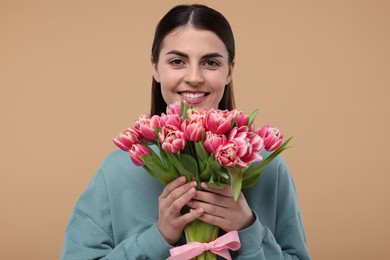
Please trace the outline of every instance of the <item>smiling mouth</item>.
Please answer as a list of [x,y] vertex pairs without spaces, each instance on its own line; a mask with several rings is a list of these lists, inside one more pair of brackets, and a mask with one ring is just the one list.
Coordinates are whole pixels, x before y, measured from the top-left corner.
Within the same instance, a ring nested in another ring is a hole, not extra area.
[[192,92],[179,92],[180,95],[186,98],[193,99],[201,98],[206,96],[209,94],[205,92],[190,93]]

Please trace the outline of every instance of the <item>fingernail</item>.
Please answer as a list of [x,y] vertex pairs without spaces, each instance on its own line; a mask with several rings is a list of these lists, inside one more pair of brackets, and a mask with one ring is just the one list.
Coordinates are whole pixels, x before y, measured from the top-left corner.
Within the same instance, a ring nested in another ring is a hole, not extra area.
[[193,195],[196,191],[196,189],[195,188],[191,188],[188,192],[188,194]]
[[208,188],[207,184],[204,182],[202,182],[201,185],[202,188]]

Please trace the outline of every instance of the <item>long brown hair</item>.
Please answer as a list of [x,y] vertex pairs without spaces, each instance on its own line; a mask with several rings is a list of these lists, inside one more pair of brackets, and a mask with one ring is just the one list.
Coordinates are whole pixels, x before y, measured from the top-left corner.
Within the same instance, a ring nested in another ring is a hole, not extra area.
[[[235,55],[235,43],[233,33],[230,25],[226,18],[219,12],[213,9],[203,5],[193,4],[195,5],[179,5],[170,10],[160,21],[156,28],[155,34],[152,47],[152,62],[157,65],[161,47],[161,45],[166,35],[176,28],[182,26],[189,24],[198,29],[213,31],[224,43],[228,52],[228,62],[230,66],[233,63]],[[151,104],[151,115],[159,115],[165,112],[167,105],[163,98],[161,91],[161,85],[152,77]],[[233,92],[233,84],[231,79],[230,83],[225,86],[224,94],[218,106],[219,109],[226,109],[230,110],[235,108],[235,104]]]

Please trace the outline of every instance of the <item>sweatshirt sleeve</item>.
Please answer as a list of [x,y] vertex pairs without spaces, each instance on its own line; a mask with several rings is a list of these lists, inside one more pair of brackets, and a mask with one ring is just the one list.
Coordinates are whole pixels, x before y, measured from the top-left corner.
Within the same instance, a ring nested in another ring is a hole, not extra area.
[[114,239],[111,222],[110,209],[104,177],[100,169],[90,183],[76,204],[65,231],[65,235],[61,258],[62,260],[91,259],[109,259],[113,260],[120,259],[161,259],[161,257],[168,257],[168,252],[171,247],[164,239],[154,224],[136,235],[130,236],[118,243]]
[[[256,219],[254,223],[246,229],[239,231],[241,247],[236,253],[235,259],[257,259],[261,260],[266,259],[311,259],[307,247],[305,233],[294,185],[292,178],[283,160],[279,158],[267,169],[269,173],[262,173],[267,174],[272,178],[265,177],[259,180],[264,185],[270,186],[275,188],[275,196],[271,196],[270,200],[275,200],[275,206],[270,208],[269,212],[263,209],[252,210]],[[274,219],[275,223],[269,227],[261,222],[260,217],[261,213],[270,219]],[[267,191],[263,196],[269,195]]]

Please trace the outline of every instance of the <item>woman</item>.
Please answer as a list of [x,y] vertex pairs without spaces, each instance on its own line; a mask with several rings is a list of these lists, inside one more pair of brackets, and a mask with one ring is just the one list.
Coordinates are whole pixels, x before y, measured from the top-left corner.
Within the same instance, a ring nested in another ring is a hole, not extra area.
[[[243,191],[235,203],[229,185],[218,191],[205,186],[203,191],[196,191],[194,182],[187,182],[181,177],[164,186],[148,174],[143,169],[132,164],[127,153],[117,150],[108,156],[76,204],[65,233],[65,240],[61,259],[167,259],[171,248],[185,243],[183,231],[186,224],[196,219],[219,226],[222,233],[237,230],[241,241],[241,248],[231,254],[234,259],[310,259],[306,245],[304,231],[293,182],[285,164],[281,158],[277,158],[267,166],[259,181],[251,188]],[[217,11],[201,5],[182,5],[174,8],[167,13],[158,24],[152,48],[152,63],[153,73],[151,114],[160,114],[166,110],[167,105],[184,99],[199,109],[208,108],[234,109],[232,85],[235,49],[233,34],[227,20]],[[182,216],[180,211],[186,204],[193,209]]]

